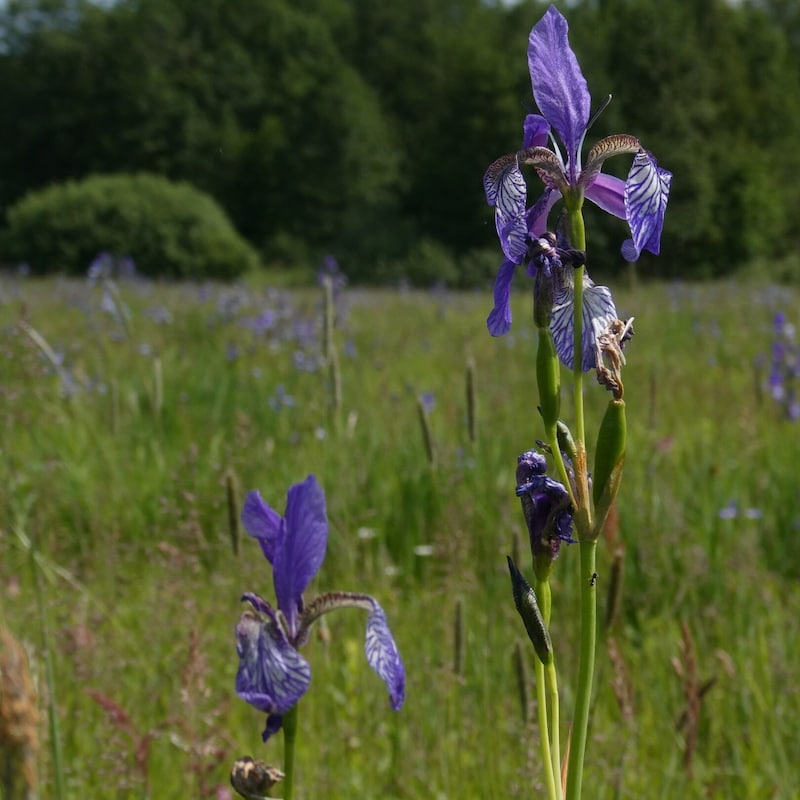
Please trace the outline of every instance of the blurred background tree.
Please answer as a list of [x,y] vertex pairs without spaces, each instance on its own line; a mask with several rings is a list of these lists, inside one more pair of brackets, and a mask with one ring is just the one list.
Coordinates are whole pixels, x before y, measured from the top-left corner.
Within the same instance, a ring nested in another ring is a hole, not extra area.
[[[484,0],[407,0],[400,4],[370,0],[128,0],[99,4],[81,0],[10,0],[0,11],[0,205],[5,222],[9,208],[29,191],[94,174],[148,172],[191,183],[214,198],[267,264],[306,269],[330,251],[353,280],[367,282],[407,280],[465,285],[489,281],[498,260],[492,214],[483,197],[480,178],[491,159],[520,146],[523,115],[534,108],[525,58],[528,32],[547,5],[531,0],[512,5]],[[783,277],[800,277],[796,210],[800,205],[800,147],[800,13],[790,0],[767,0],[732,5],[722,0],[583,0],[568,7],[573,39],[596,105],[612,90],[615,98],[589,137],[624,131],[638,136],[675,175],[660,259],[642,259],[641,274],[712,278],[755,262],[784,264]],[[589,256],[595,272],[619,268],[624,224],[596,217]]]

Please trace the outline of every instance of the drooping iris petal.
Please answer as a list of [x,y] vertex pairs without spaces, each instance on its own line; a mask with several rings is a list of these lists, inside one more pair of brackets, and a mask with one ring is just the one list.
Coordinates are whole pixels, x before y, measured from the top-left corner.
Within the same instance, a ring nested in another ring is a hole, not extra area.
[[590,115],[590,97],[586,81],[568,41],[568,25],[566,20],[552,4],[540,21],[533,27],[529,38],[528,59],[534,98],[540,111],[562,140],[566,148],[570,174],[568,182],[574,186],[577,176],[579,156],[578,150]]
[[526,221],[526,216],[523,209],[515,218],[508,220],[497,210],[496,215],[496,223],[498,235],[504,255],[515,264],[520,264],[524,258],[527,250],[527,243],[528,231]]
[[495,207],[505,218],[510,219],[518,215],[520,211],[524,211],[527,193],[525,180],[519,168],[516,154],[512,153],[498,159],[489,166],[484,175],[483,183],[488,205]]
[[270,563],[274,563],[274,556],[276,549],[280,547],[283,535],[282,524],[282,517],[264,501],[258,491],[254,490],[248,493],[242,508],[241,519],[246,531],[259,542],[263,553]]
[[495,337],[505,335],[511,327],[512,321],[512,315],[510,307],[510,292],[516,264],[506,258],[499,269],[494,286],[494,306],[487,319],[487,327],[491,335]]
[[236,646],[240,661],[235,686],[237,694],[248,703],[269,715],[266,728],[262,735],[265,740],[280,727],[280,717],[293,707],[308,689],[311,675],[308,663],[288,641],[274,615],[244,611],[236,627]]
[[[618,317],[609,287],[595,285],[584,272],[584,283],[582,317],[582,352],[581,367],[584,372],[593,368],[596,364],[596,347],[597,337]],[[568,368],[573,369],[574,331],[574,277],[565,268],[559,271],[559,282],[556,289],[552,313],[551,329],[556,349],[561,360]]]
[[405,676],[404,667],[395,642],[388,625],[385,613],[377,602],[373,600],[374,608],[368,616],[365,646],[365,651],[368,663],[385,683],[390,695],[390,702],[393,710],[398,710],[403,705],[405,694]]
[[296,631],[297,616],[302,594],[318,571],[325,557],[328,531],[324,493],[314,476],[310,475],[306,480],[291,487],[288,493],[285,521],[285,533],[282,546],[275,554],[273,565],[274,584],[279,607],[286,617],[291,634]]
[[648,151],[640,150],[635,157],[625,185],[625,202],[626,214],[632,234],[632,239],[625,242],[622,247],[622,255],[629,261],[636,261],[644,248],[655,254],[659,254],[660,240],[672,178],[672,173],[658,166],[656,159]]

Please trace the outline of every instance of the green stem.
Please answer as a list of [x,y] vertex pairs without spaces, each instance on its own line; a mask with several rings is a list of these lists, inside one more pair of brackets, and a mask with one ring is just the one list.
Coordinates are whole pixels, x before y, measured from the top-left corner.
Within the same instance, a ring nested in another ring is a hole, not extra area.
[[[559,747],[559,734],[557,725],[558,713],[558,705],[552,706],[554,712],[556,724],[551,728],[548,721],[547,698],[547,691],[548,687],[545,675],[545,667],[541,660],[536,655],[535,660],[535,677],[536,683],[538,720],[545,781],[549,800],[561,800],[560,769],[556,766],[560,760],[560,756],[551,749],[551,739],[553,739],[557,752]],[[536,579],[535,592],[545,625],[549,626],[551,607],[551,593],[549,581]]]
[[552,748],[551,746],[552,768],[555,775],[557,800],[562,800],[563,797],[561,779],[560,725],[560,718],[557,673],[554,660],[547,666],[547,686],[550,697]]
[[[573,506],[576,505],[576,498],[573,491],[572,483],[567,472],[557,437],[557,429],[554,425],[546,429],[546,435],[547,441],[551,448],[553,459],[555,464],[559,479],[566,488]],[[549,616],[544,619],[549,625]]]
[[551,752],[547,705],[547,689],[545,679],[545,668],[538,656],[534,656],[535,664],[535,676],[537,696],[537,708],[540,737],[540,743],[545,782],[549,800],[560,800],[560,794],[557,790],[557,780],[560,785],[560,779],[554,771],[554,758]]
[[296,705],[284,715],[282,724],[284,735],[284,770],[283,792],[284,800],[292,800],[293,794],[293,782],[294,766],[295,746],[297,727],[297,712],[298,706]]
[[580,551],[580,590],[581,594],[580,607],[581,624],[580,631],[580,655],[575,710],[572,728],[567,783],[567,800],[581,800],[583,770],[591,699],[595,657],[596,631],[596,583],[594,579],[596,560],[596,541],[581,540],[579,545]]
[[[549,694],[550,704],[550,724],[549,733],[550,741],[549,750],[550,765],[545,772],[553,775],[553,789],[556,800],[562,800],[560,736],[560,718],[556,668],[554,659],[547,668],[537,659],[537,688],[539,705],[544,705],[546,701],[546,694]],[[537,580],[535,589],[545,626],[549,629],[552,604],[551,588],[548,580]],[[538,692],[541,684],[542,690]],[[542,728],[543,732],[548,729]]]
[[[585,430],[583,400],[582,341],[582,323],[584,266],[574,269],[574,329],[573,352],[573,383],[575,414],[575,433],[578,440],[585,441]],[[567,207],[570,243],[571,247],[586,252],[585,228],[581,210],[582,199],[572,207]]]

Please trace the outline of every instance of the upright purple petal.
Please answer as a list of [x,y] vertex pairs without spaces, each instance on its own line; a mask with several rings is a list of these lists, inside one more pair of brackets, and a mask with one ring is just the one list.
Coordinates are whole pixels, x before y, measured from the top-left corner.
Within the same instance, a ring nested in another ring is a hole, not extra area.
[[635,157],[625,185],[625,201],[626,215],[632,234],[632,239],[625,242],[622,248],[622,255],[629,261],[636,261],[644,248],[655,254],[659,254],[660,240],[673,173],[659,167],[654,156],[646,150],[640,150]]
[[512,325],[512,316],[510,306],[510,291],[516,265],[506,258],[499,269],[494,286],[494,306],[487,319],[487,327],[492,336],[498,337],[506,334]]
[[325,556],[328,531],[324,492],[311,474],[304,482],[292,486],[287,495],[287,504],[285,520],[285,532],[281,548],[276,551],[273,566],[274,583],[279,608],[286,617],[291,636],[296,631],[297,615],[303,593],[320,568]]
[[293,707],[307,690],[310,683],[311,674],[309,664],[289,642],[274,616],[270,614],[260,615],[248,610],[243,613],[236,627],[236,646],[240,661],[235,684],[236,692],[241,698],[269,716],[263,736],[265,740],[280,727],[280,717]]
[[389,692],[391,705],[394,710],[399,710],[404,701],[405,693],[405,673],[403,663],[388,625],[384,611],[377,602],[373,601],[375,606],[368,617],[365,646],[366,660],[384,682]]
[[275,552],[280,546],[283,537],[282,524],[282,517],[264,501],[258,491],[250,491],[246,497],[242,510],[241,516],[242,522],[247,532],[258,541],[265,556],[271,564],[274,563]]
[[523,149],[535,147],[545,146],[548,140],[550,129],[550,125],[544,117],[534,114],[528,114],[525,119],[523,129]]
[[569,45],[567,21],[552,4],[540,21],[534,27],[529,37],[528,59],[534,98],[540,111],[562,140],[566,148],[570,171],[569,182],[575,185],[577,178],[578,149],[589,119],[591,101],[586,81],[575,56]]

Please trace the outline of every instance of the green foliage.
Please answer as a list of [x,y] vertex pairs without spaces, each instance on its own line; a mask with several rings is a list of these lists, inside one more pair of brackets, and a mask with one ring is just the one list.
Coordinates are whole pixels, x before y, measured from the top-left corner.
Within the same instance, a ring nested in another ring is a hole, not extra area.
[[101,252],[106,251],[117,257],[127,256],[134,259],[137,270],[144,275],[180,278],[234,279],[258,264],[251,247],[234,230],[225,214],[212,198],[186,183],[173,183],[156,175],[126,175],[92,176],[83,181],[71,181],[29,194],[8,210],[8,226],[2,240],[5,261],[27,262],[36,273],[58,270],[71,274],[84,274],[90,262]]
[[[375,264],[404,261],[420,239],[438,243],[459,263],[473,250],[498,247],[481,186],[483,170],[494,158],[520,146],[524,112],[535,111],[525,57],[529,30],[547,6],[545,2],[489,3],[478,0],[379,2],[372,0],[140,0],[98,4],[83,0],[10,0],[0,10],[0,207],[7,208],[31,189],[90,174],[145,171],[191,182],[220,201],[238,230],[273,264],[296,267],[333,252],[354,280],[375,281]],[[675,174],[660,259],[642,258],[642,273],[700,278],[730,273],[755,256],[771,260],[797,247],[793,212],[800,204],[800,153],[793,139],[800,126],[800,17],[792,0],[729,3],[723,0],[584,0],[563,5],[571,24],[571,37],[597,105],[609,92],[615,97],[588,137],[623,131],[636,135]],[[594,270],[618,270],[625,223],[599,216],[590,259]],[[628,168],[622,159],[607,166],[624,176]],[[470,280],[459,271],[456,286]]]

